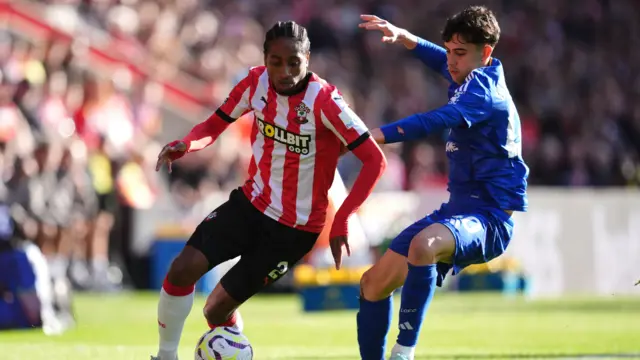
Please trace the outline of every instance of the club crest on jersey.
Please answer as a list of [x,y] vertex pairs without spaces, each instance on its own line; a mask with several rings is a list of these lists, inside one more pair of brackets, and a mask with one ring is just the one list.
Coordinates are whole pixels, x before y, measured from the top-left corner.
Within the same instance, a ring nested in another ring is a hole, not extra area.
[[302,101],[295,109],[296,113],[296,117],[293,119],[299,124],[304,124],[308,122],[307,116],[311,111],[311,109],[305,105]]
[[296,153],[305,155],[309,153],[310,135],[301,135],[290,132],[282,128],[266,122],[262,119],[256,117],[260,131],[265,137],[286,145],[288,150]]

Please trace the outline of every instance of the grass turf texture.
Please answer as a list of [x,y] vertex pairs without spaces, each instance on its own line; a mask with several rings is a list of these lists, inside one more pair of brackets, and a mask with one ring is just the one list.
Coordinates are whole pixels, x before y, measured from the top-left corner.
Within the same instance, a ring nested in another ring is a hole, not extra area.
[[[590,356],[601,358],[627,357],[640,359],[640,298],[569,298],[531,302],[521,298],[507,298],[493,294],[455,294],[441,293],[436,296],[428,313],[417,351],[416,359],[500,359],[523,358],[572,358]],[[76,294],[75,305],[79,326],[60,336],[47,337],[38,330],[0,332],[0,360],[29,359],[65,360],[72,359],[112,360],[117,359],[148,359],[150,354],[155,354],[157,338],[156,311],[157,293],[128,293],[116,295]],[[342,311],[304,314],[296,296],[266,295],[253,298],[241,308],[245,324],[245,332],[254,347],[256,359],[358,359],[354,311]],[[193,349],[198,339],[207,328],[202,316],[203,296],[198,296],[192,312],[186,323],[181,343],[180,356],[182,360],[193,359]],[[394,325],[389,337],[390,345],[394,342],[397,331]],[[400,302],[396,299],[396,309]]]

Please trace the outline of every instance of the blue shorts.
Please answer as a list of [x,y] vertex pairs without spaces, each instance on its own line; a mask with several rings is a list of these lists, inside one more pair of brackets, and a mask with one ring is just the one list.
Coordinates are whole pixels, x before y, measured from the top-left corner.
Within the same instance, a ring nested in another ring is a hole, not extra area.
[[435,223],[440,223],[446,226],[453,234],[456,245],[452,264],[444,263],[437,263],[438,273],[437,285],[441,286],[444,279],[449,270],[453,267],[453,276],[469,265],[485,263],[501,255],[506,249],[512,237],[514,224],[511,216],[503,210],[496,208],[482,208],[459,205],[451,203],[443,203],[440,209],[419,220],[402,231],[391,243],[389,248],[395,252],[407,257],[410,245],[413,238],[422,230]]

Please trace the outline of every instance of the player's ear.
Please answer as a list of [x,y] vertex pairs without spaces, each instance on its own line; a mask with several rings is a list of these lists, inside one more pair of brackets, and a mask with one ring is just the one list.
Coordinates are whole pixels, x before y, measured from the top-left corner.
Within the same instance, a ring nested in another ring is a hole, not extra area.
[[493,47],[489,45],[485,44],[482,49],[482,62],[485,63],[491,56],[493,51]]

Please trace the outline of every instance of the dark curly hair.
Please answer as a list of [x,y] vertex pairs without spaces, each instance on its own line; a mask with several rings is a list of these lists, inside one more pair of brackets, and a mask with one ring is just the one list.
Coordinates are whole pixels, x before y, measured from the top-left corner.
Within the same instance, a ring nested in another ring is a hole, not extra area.
[[450,41],[456,33],[466,42],[478,45],[487,45],[494,46],[498,43],[500,35],[500,28],[493,12],[484,6],[470,6],[458,13],[447,19],[442,35],[442,39],[446,42]]

